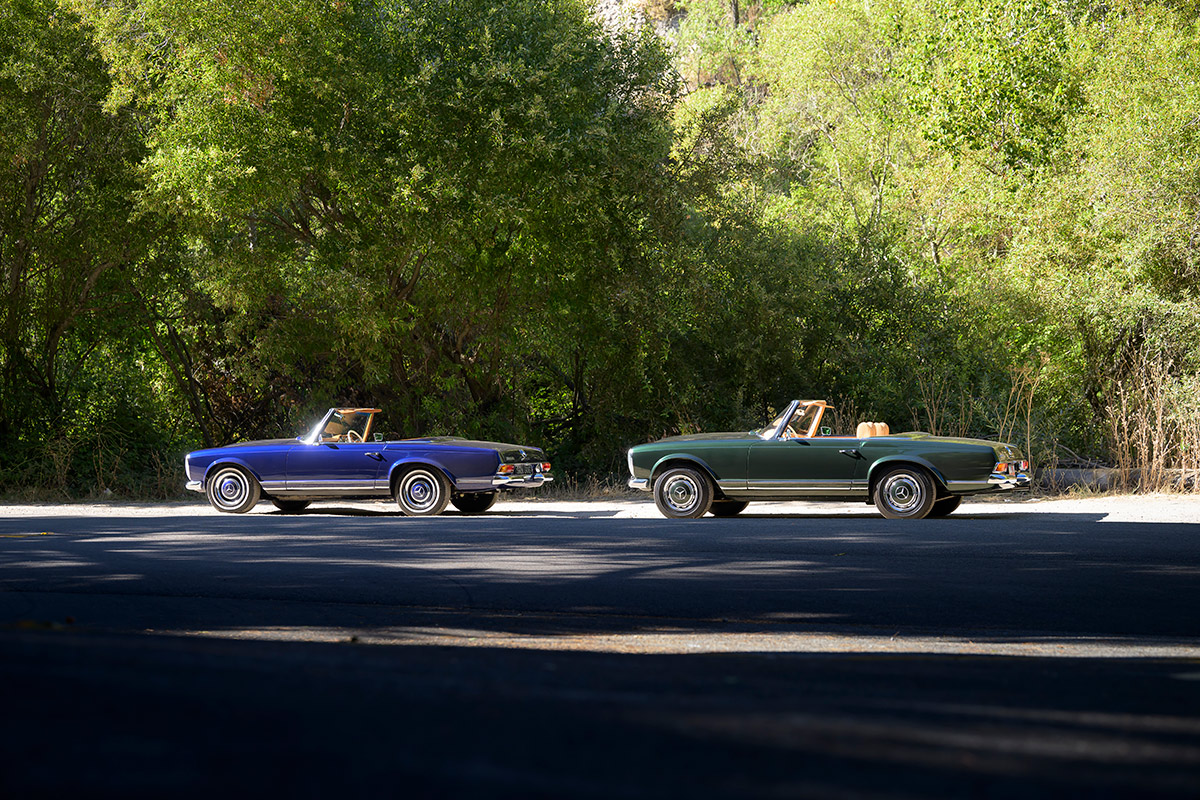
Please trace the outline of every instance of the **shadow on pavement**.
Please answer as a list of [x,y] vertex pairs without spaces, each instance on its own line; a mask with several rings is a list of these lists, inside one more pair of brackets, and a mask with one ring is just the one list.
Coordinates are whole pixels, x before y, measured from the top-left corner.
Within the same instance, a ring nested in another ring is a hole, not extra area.
[[1195,688],[1175,661],[749,653],[744,654],[651,656],[422,647],[373,647],[12,631],[0,633],[0,683],[6,687],[5,724],[0,729],[0,793],[8,797],[376,796],[431,797],[1021,797],[1194,797],[1200,776],[1200,721],[1196,717]]
[[[481,626],[509,626],[518,613],[555,612],[524,624],[524,631],[543,634],[574,633],[582,616],[589,631],[638,632],[649,617],[810,632],[863,625],[895,633],[972,631],[1047,637],[1118,637],[1146,643],[1196,637],[1194,597],[1200,596],[1197,525],[1105,522],[1093,514],[1020,514],[912,522],[853,518],[673,521],[656,519],[538,520],[497,517],[383,518],[254,515],[249,517],[64,517],[0,523],[0,534],[35,529],[50,535],[3,540],[0,565],[0,620],[55,618],[37,608],[36,595],[57,596],[55,610],[96,626],[122,628],[102,618],[105,604],[154,628],[244,629],[277,625],[384,628],[400,623],[396,609],[449,609],[498,614],[478,619]],[[180,599],[174,627],[141,598]]]

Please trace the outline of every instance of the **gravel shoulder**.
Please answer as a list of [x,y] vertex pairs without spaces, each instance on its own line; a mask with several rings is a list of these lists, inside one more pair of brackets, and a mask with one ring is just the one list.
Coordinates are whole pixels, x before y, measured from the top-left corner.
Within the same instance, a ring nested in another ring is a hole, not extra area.
[[[1100,495],[1071,498],[1048,498],[1027,496],[967,498],[955,515],[986,516],[1011,513],[1017,507],[1023,513],[1046,514],[1102,514],[1102,522],[1200,523],[1200,494],[1155,494],[1151,495]],[[192,501],[160,503],[93,502],[0,504],[0,519],[28,517],[169,517],[224,516],[198,497]],[[493,509],[508,516],[576,516],[581,519],[602,518],[662,518],[648,495],[643,499],[544,500],[522,497],[502,497]],[[875,513],[874,507],[859,503],[821,502],[760,502],[751,504],[747,512],[755,515],[858,516]],[[395,511],[393,503],[326,501],[312,506],[331,514],[342,508],[350,513]],[[264,501],[249,514],[278,514],[277,509]]]

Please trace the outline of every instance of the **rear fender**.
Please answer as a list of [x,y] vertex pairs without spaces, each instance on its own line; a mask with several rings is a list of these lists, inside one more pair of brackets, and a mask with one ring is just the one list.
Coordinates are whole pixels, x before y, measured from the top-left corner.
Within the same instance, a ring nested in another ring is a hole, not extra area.
[[430,458],[418,456],[409,456],[393,462],[389,468],[388,477],[388,487],[389,493],[394,494],[395,488],[395,482],[399,474],[413,466],[420,466],[435,469],[446,477],[454,488],[457,488],[457,476],[447,470],[445,466]]
[[868,471],[868,484],[870,488],[871,499],[873,500],[875,482],[884,472],[893,467],[908,465],[922,467],[933,477],[937,491],[939,495],[948,493],[946,479],[939,469],[925,459],[918,456],[896,454],[883,457],[872,463]]

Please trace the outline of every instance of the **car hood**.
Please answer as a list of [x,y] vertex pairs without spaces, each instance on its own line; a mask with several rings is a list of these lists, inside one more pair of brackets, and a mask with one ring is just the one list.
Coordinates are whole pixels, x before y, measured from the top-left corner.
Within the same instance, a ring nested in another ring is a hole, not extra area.
[[277,445],[294,445],[299,443],[299,439],[294,438],[288,439],[280,439],[258,440],[234,443],[217,447],[205,448],[201,450],[194,451],[189,455],[198,455],[215,452],[223,452],[236,449]]
[[741,432],[723,432],[705,433],[682,435],[667,437],[657,440],[651,444],[682,442],[709,441],[726,440],[740,440],[754,439],[759,438],[752,433],[743,431]]

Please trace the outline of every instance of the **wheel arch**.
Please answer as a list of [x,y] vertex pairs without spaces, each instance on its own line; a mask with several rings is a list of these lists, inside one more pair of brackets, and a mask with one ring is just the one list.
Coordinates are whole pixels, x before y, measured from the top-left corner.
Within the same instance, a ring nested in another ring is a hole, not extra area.
[[262,483],[262,478],[260,473],[244,460],[236,457],[225,457],[214,460],[205,470],[203,477],[203,486],[207,487],[210,476],[219,469],[229,466],[236,466],[246,471],[261,487]]
[[711,482],[715,490],[719,491],[717,478],[713,469],[702,459],[694,455],[683,453],[676,453],[661,457],[654,465],[650,472],[650,486],[653,487],[655,482],[662,473],[668,469],[679,466],[698,468]]
[[875,497],[875,490],[880,478],[891,469],[897,467],[919,467],[925,470],[933,479],[936,497],[940,498],[950,495],[945,477],[938,468],[924,458],[910,455],[894,455],[881,458],[872,463],[868,471],[868,502],[873,502]]
[[390,465],[388,476],[388,487],[389,495],[395,496],[397,481],[401,474],[411,468],[416,467],[423,467],[435,470],[443,476],[449,482],[451,491],[457,491],[458,486],[455,476],[441,464],[431,459],[414,456],[400,459]]

